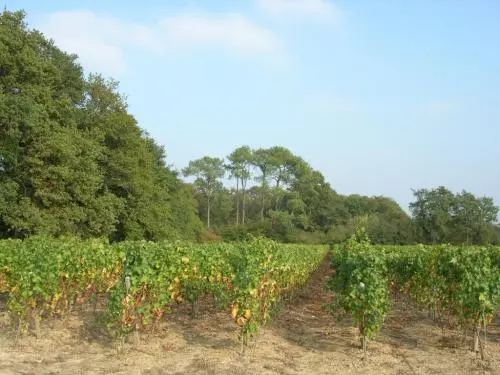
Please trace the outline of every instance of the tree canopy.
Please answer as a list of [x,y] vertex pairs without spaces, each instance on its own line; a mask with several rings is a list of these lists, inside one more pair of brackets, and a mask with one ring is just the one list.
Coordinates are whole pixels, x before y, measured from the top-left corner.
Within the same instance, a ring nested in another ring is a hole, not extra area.
[[[191,161],[182,171],[182,175],[195,177],[193,183],[182,182],[178,173],[166,165],[166,150],[147,134],[128,111],[127,102],[118,89],[118,82],[96,73],[85,76],[76,56],[60,50],[40,32],[28,28],[24,13],[4,11],[0,16],[0,237],[25,237],[38,234],[56,236],[103,237],[113,241],[132,239],[202,239],[213,232],[228,240],[240,238],[248,233],[260,234],[285,242],[341,242],[363,226],[374,242],[391,244],[452,242],[457,243],[500,243],[500,229],[497,222],[498,209],[490,197],[477,197],[465,191],[455,194],[443,186],[431,190],[414,190],[415,201],[410,204],[411,217],[391,198],[379,196],[341,195],[336,192],[323,176],[302,158],[283,146],[254,149],[247,145],[237,147],[225,158],[207,156]],[[227,183],[226,173],[236,186]]]
[[472,193],[464,191],[454,194],[443,186],[433,189],[420,189],[414,191],[415,201],[410,204],[410,208],[418,235],[422,242],[429,243],[470,243],[479,244],[487,242],[493,242],[498,243],[500,233],[496,224],[498,208],[490,197],[475,197]]
[[[207,181],[201,180],[195,183],[199,205],[200,218],[207,220],[207,208],[210,203],[212,229],[222,234],[224,239],[237,239],[249,232],[270,237],[285,242],[342,242],[360,226],[365,226],[370,236],[378,243],[409,243],[414,241],[412,220],[395,201],[384,197],[342,196],[334,190],[319,171],[315,170],[303,159],[288,149],[281,146],[253,149],[248,146],[242,146],[237,148],[227,156],[226,168],[229,172],[231,179],[236,180],[236,188],[226,187],[219,181],[211,192],[213,198],[209,199],[205,193]],[[204,157],[189,163],[185,171],[193,171],[192,165],[199,165],[200,160],[213,160],[209,157]],[[249,187],[246,182],[254,180],[255,184]],[[218,159],[217,167],[223,162]]]
[[[486,197],[478,198],[466,191],[456,194],[443,187],[430,190],[414,190],[415,201],[410,204],[411,217],[391,198],[380,196],[368,197],[355,194],[346,196],[337,193],[325,179],[321,172],[315,170],[303,159],[282,146],[254,149],[246,145],[237,148],[227,156],[226,168],[232,179],[236,179],[236,188],[225,187],[219,180],[211,192],[214,198],[210,200],[213,229],[227,239],[237,239],[249,232],[267,236],[285,242],[324,242],[337,243],[345,240],[362,226],[374,243],[384,244],[435,243],[500,243],[500,229],[496,222],[498,210],[491,198]],[[200,217],[206,220],[207,199],[203,186],[195,182],[199,192],[198,197]],[[209,156],[190,163],[197,163],[201,160],[213,160]],[[247,188],[247,182],[253,180],[255,184]],[[224,162],[218,159],[218,167]]]
[[195,238],[202,225],[196,214],[196,202],[190,190],[165,163],[165,151],[139,127],[133,116],[128,113],[124,97],[118,93],[118,83],[96,74],[85,77],[74,55],[66,54],[37,31],[28,29],[23,12],[3,12],[0,17],[0,236],[24,237],[33,234],[93,236],[106,237],[111,240],[134,239],[163,239],[184,237]]

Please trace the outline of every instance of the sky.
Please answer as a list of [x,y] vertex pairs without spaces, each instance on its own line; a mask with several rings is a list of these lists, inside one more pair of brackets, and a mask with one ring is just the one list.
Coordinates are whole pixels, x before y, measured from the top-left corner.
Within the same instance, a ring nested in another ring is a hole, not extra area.
[[99,72],[120,82],[120,91],[126,95],[130,111],[141,127],[166,148],[168,164],[180,170],[191,160],[207,155],[223,158],[241,144],[257,148],[278,145],[288,148],[322,173],[336,191],[343,194],[382,195],[392,197],[406,210],[413,199],[412,189],[431,188],[443,185],[456,193],[464,189],[480,196],[490,196],[500,205],[500,1],[496,0],[392,0],[356,0],[346,1],[310,0],[191,0],[148,1],[106,0],[70,1],[6,0],[7,10],[25,9],[29,27],[39,29],[65,51],[77,53],[86,73]]

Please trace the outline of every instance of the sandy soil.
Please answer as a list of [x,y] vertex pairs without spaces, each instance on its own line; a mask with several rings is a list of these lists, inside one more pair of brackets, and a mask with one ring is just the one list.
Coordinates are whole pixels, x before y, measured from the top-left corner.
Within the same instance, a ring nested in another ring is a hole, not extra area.
[[217,311],[209,299],[201,304],[198,318],[190,318],[187,306],[178,306],[154,332],[141,334],[139,343],[128,342],[123,345],[108,337],[97,316],[90,307],[73,314],[63,320],[51,319],[43,323],[41,340],[27,335],[15,341],[7,324],[5,311],[0,321],[0,375],[21,374],[123,374],[146,375],[177,374],[494,374],[500,374],[500,322],[498,318],[488,332],[487,360],[482,361],[463,344],[461,332],[438,328],[427,315],[405,298],[396,299],[382,331],[370,345],[367,359],[363,361],[356,330],[347,322],[338,322],[322,309],[333,297],[323,289],[330,273],[327,261],[313,276],[307,286],[291,300],[284,304],[271,323],[265,326],[243,356],[239,352],[236,327],[226,312]]

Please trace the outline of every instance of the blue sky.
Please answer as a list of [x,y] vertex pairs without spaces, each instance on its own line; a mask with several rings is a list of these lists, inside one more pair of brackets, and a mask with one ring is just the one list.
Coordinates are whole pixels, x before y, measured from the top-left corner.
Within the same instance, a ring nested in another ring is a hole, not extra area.
[[412,198],[411,189],[444,185],[454,191],[467,190],[481,196],[491,196],[500,204],[500,19],[500,2],[496,0],[330,1],[325,0],[169,1],[88,1],[84,2],[16,0],[5,2],[8,10],[23,9],[28,13],[29,25],[42,31],[65,50],[79,54],[81,63],[87,72],[97,71],[120,81],[120,90],[128,96],[130,111],[138,121],[167,151],[168,163],[180,169],[193,159],[206,155],[224,157],[240,145],[247,144],[255,148],[281,145],[289,148],[323,173],[334,189],[343,194],[387,195],[394,198],[406,209]]

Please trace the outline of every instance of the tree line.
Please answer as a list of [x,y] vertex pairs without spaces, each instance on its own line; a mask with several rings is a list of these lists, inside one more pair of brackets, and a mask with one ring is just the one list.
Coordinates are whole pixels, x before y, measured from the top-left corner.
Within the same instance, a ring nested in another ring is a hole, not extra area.
[[[343,241],[362,225],[376,243],[500,242],[500,231],[496,221],[498,209],[491,198],[478,198],[467,192],[455,194],[442,187],[432,190],[416,190],[409,215],[391,198],[338,194],[319,171],[313,169],[304,159],[282,146],[253,149],[248,146],[238,147],[224,159],[207,156],[192,161],[180,172],[167,166],[165,149],[139,127],[134,117],[128,112],[126,100],[119,92],[117,82],[97,74],[84,75],[76,56],[60,50],[39,31],[29,29],[25,21],[25,13],[4,11],[0,16],[0,238],[14,237],[21,238],[37,234],[55,236],[104,237],[112,241],[135,239],[160,240],[184,239],[188,240],[241,239],[249,233],[266,236],[285,242],[335,243]],[[193,183],[185,182],[181,177],[193,177]]]
[[433,189],[421,189],[414,191],[415,201],[410,204],[410,208],[416,231],[416,237],[420,242],[432,244],[443,243],[457,243],[478,244],[489,243],[500,244],[500,228],[497,222],[497,217],[499,209],[494,203],[493,199],[489,197],[477,197],[465,190],[455,194],[443,186]]
[[192,188],[179,179],[176,172],[165,165],[165,150],[141,129],[132,115],[128,114],[126,100],[117,90],[118,84],[97,74],[84,77],[81,66],[76,63],[77,56],[68,54],[59,49],[39,31],[27,29],[24,12],[4,11],[0,17],[0,237],[24,237],[35,234],[59,235],[76,235],[82,237],[106,237],[114,241],[143,238],[153,240],[176,238],[194,238],[202,229]]
[[[373,242],[385,244],[434,243],[500,243],[500,229],[496,223],[498,209],[491,198],[485,197],[478,198],[466,191],[454,194],[442,186],[432,190],[422,189],[413,191],[415,201],[410,204],[410,216],[393,200],[386,197],[369,197],[357,195],[342,196],[334,190],[319,171],[313,169],[308,163],[282,146],[254,149],[248,146],[237,147],[226,159],[205,156],[190,162],[182,172],[185,177],[195,177],[193,184],[196,190],[200,217],[207,227],[227,239],[239,238],[249,233],[265,235],[283,242],[324,242],[335,243],[344,241],[360,227],[365,227]],[[224,187],[224,177],[233,182],[231,187]]]

